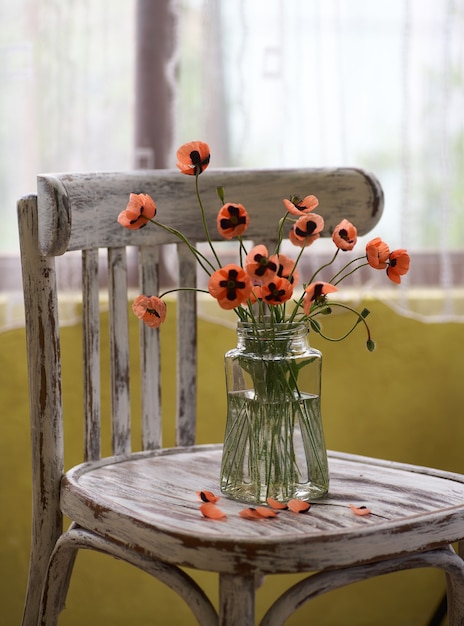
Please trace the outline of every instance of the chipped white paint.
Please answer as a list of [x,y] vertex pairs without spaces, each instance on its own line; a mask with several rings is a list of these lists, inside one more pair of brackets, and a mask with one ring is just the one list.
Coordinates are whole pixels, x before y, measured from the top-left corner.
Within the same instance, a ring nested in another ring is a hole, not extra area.
[[[464,484],[462,476],[335,453],[330,455],[331,484],[329,498],[314,503],[307,515],[281,512],[276,519],[256,522],[239,518],[240,504],[223,498],[219,504],[227,514],[226,520],[212,521],[201,516],[195,492],[201,488],[217,492],[221,446],[194,446],[195,434],[196,360],[195,299],[186,291],[179,310],[177,441],[183,447],[161,450],[161,413],[158,332],[141,328],[142,436],[144,453],[130,453],[129,374],[127,315],[126,245],[139,246],[140,290],[156,294],[158,283],[158,244],[175,241],[164,231],[150,227],[132,233],[118,226],[116,216],[125,206],[130,192],[149,192],[157,202],[160,220],[183,231],[193,241],[203,240],[194,193],[194,179],[172,171],[113,174],[68,174],[39,176],[38,197],[24,198],[18,205],[26,310],[32,444],[33,508],[31,562],[23,626],[54,626],[64,603],[76,553],[81,548],[95,549],[125,560],[166,582],[183,597],[202,626],[253,626],[255,581],[263,574],[320,570],[318,576],[296,586],[275,602],[262,625],[279,626],[298,605],[317,594],[366,577],[408,567],[439,566],[447,573],[451,626],[464,626],[464,563],[447,545],[464,538]],[[356,169],[273,171],[208,171],[199,179],[210,225],[214,228],[217,184],[226,186],[226,198],[243,203],[254,214],[249,235],[265,242],[275,238],[275,226],[283,211],[280,199],[294,193],[318,195],[328,234],[343,216],[357,224],[360,235],[370,230],[382,214],[383,196],[376,178]],[[59,332],[54,255],[83,249],[84,359],[85,463],[64,474],[63,427]],[[115,457],[100,459],[100,337],[98,306],[98,249],[109,246],[110,325],[113,453]],[[178,568],[183,565],[219,573],[219,614],[193,580]],[[180,245],[179,284],[191,284],[195,279],[195,262]],[[348,504],[368,505],[373,514],[356,518]],[[62,513],[74,520],[72,528],[62,535]]]

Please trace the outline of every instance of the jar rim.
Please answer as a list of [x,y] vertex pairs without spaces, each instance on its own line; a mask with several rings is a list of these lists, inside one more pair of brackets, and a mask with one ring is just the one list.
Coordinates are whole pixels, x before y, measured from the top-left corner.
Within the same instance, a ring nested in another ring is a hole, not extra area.
[[260,330],[271,330],[282,331],[302,329],[309,330],[309,325],[304,321],[299,320],[293,321],[274,322],[267,318],[263,321],[245,321],[239,320],[237,323],[237,328],[241,328],[245,330],[253,329]]
[[237,335],[245,340],[256,341],[283,341],[302,340],[310,333],[309,325],[303,321],[274,323],[250,322],[239,321],[237,324]]

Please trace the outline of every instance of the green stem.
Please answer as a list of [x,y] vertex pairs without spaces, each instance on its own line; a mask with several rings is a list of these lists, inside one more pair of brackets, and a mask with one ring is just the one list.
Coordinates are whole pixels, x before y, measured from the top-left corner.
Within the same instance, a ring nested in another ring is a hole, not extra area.
[[166,291],[162,293],[159,297],[161,299],[167,295],[174,292],[183,291],[192,291],[204,293],[208,294],[209,292],[206,290],[198,288],[192,287],[180,287],[176,288],[173,288]]
[[[354,273],[359,269],[364,266],[369,265],[368,261],[358,266],[349,272],[345,274],[335,282],[334,281],[334,286],[340,283],[341,282],[350,275]],[[358,261],[366,257],[359,257],[358,259],[354,259],[353,261],[349,263],[336,274],[331,280],[331,282],[338,276],[352,263],[356,261]]]
[[[355,309],[347,305],[343,304],[339,302],[331,302],[330,307],[335,306],[349,311],[353,313],[357,318],[353,325],[345,334],[340,337],[336,338],[330,337],[326,335],[320,330],[318,330],[318,334],[325,339],[332,342],[337,342],[341,341],[349,336],[355,329],[359,323],[363,323],[367,332],[368,342],[372,342],[371,338],[370,329],[363,315]],[[316,312],[312,317],[316,315],[322,314],[322,310]]]
[[248,253],[244,245],[242,236],[238,236],[239,246],[239,259],[240,265],[243,269],[243,254],[247,255]]
[[213,245],[212,242],[207,224],[205,212],[199,189],[199,185],[198,181],[199,177],[199,173],[196,173],[195,178],[195,186],[197,199],[200,207],[203,226],[206,238],[208,242],[210,248],[217,263],[219,267],[223,267]]
[[[208,258],[199,251],[187,238],[183,233],[172,227],[166,225],[154,219],[150,219],[149,221],[157,226],[158,226],[180,239],[182,242],[186,244],[189,249],[195,257],[197,261],[204,271],[210,276],[211,276],[212,271],[216,271],[216,267],[210,262]],[[209,268],[205,266],[209,266]]]
[[314,281],[316,276],[325,268],[333,264],[340,250],[338,247],[337,249],[333,256],[331,260],[324,264],[316,270],[307,284],[312,284]]
[[283,227],[285,222],[290,214],[288,211],[287,211],[284,217],[279,220],[278,239],[278,241],[275,250],[275,254],[279,254],[280,248],[283,238]]

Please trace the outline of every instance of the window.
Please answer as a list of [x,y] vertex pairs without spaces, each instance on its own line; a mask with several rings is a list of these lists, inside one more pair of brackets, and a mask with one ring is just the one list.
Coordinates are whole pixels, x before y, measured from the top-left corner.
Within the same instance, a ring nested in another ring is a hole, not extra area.
[[[178,50],[167,60],[166,69],[176,86],[173,145],[165,157],[171,167],[175,164],[175,146],[196,137],[210,143],[215,166],[272,167],[301,166],[318,167],[344,165],[362,167],[376,173],[385,190],[385,213],[376,231],[393,247],[407,247],[413,256],[412,269],[400,292],[403,298],[416,286],[438,286],[453,291],[452,311],[441,319],[464,315],[454,289],[464,287],[464,114],[464,0],[390,0],[384,3],[367,0],[235,0],[172,0],[161,5],[177,17],[166,26],[177,30]],[[15,204],[18,197],[34,190],[36,173],[46,171],[131,169],[135,163],[151,165],[153,155],[146,146],[134,146],[135,114],[136,13],[144,3],[133,0],[77,0],[71,3],[48,0],[0,0],[0,75],[2,83],[0,106],[0,180],[2,223],[0,250],[4,255],[17,255]],[[3,292],[18,284],[14,272],[1,272]]]

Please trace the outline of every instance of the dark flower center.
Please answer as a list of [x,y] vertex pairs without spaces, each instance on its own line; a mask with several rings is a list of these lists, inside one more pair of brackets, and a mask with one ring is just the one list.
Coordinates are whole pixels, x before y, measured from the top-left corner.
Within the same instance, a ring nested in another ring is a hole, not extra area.
[[295,234],[300,237],[304,237],[311,236],[316,228],[316,223],[312,221],[307,221],[305,226],[306,230],[303,230],[299,227],[295,227]]
[[238,272],[234,269],[229,271],[228,278],[223,280],[219,282],[220,287],[225,288],[227,292],[226,296],[228,300],[232,301],[236,299],[237,295],[237,290],[245,288],[245,284],[243,281],[237,280]]
[[229,213],[229,218],[222,218],[220,221],[220,225],[223,230],[232,228],[233,229],[242,224],[246,224],[246,218],[244,215],[240,215],[240,210],[237,206],[232,206],[227,209]]
[[268,286],[270,293],[269,295],[265,297],[265,300],[268,301],[272,300],[277,301],[281,301],[281,300],[285,294],[285,289],[278,289],[275,284],[276,283],[269,283]]
[[270,261],[268,257],[258,253],[254,257],[255,262],[259,265],[255,272],[256,276],[263,276],[268,269],[272,272],[277,272],[277,266],[274,262]]
[[210,161],[210,153],[202,160],[199,150],[194,150],[190,152],[190,158],[191,162],[194,166],[195,172],[196,174],[200,174],[206,167]]

